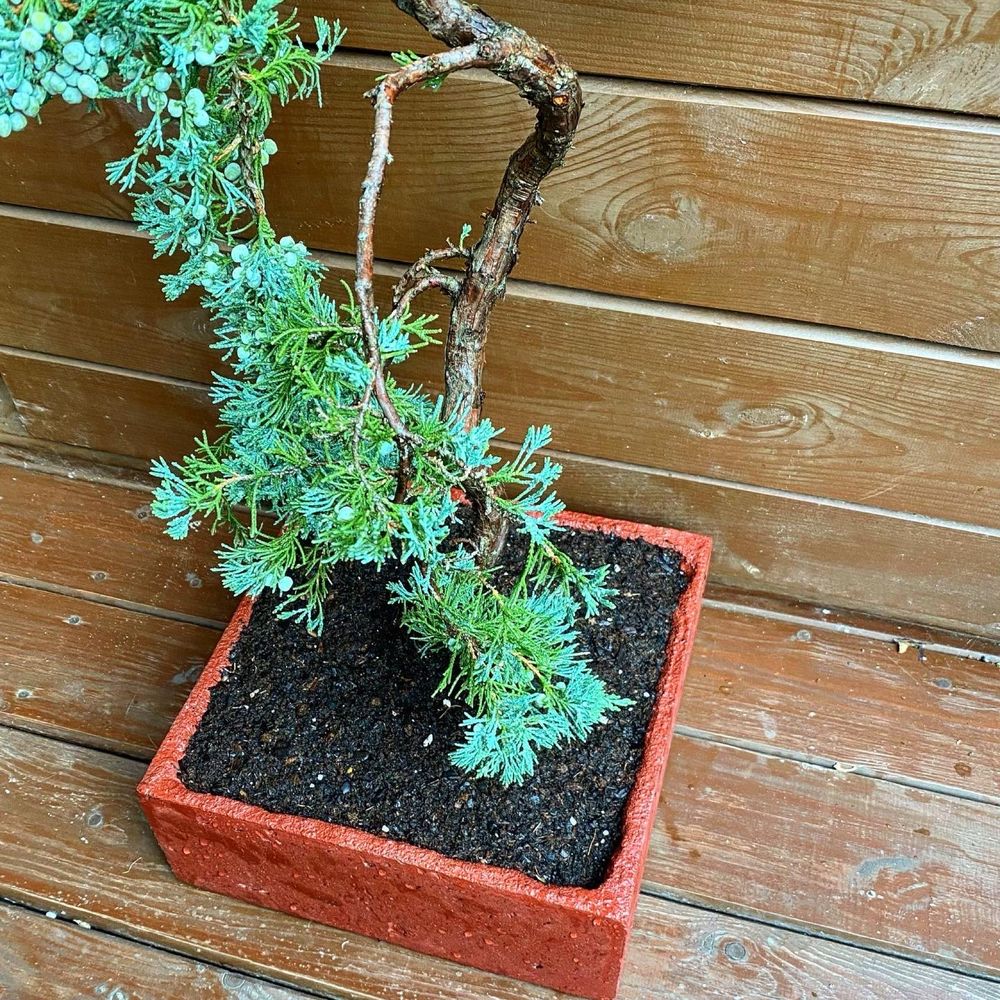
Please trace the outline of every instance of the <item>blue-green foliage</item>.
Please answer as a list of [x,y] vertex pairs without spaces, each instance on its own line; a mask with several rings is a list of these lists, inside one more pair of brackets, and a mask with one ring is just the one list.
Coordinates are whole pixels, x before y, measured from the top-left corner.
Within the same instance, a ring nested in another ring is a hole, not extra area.
[[[340,26],[317,20],[318,46],[300,43],[294,22],[277,14],[278,0],[84,0],[73,13],[56,0],[0,1],[0,136],[21,130],[50,97],[72,104],[97,97],[126,100],[146,115],[132,154],[108,165],[109,180],[135,196],[134,217],[153,242],[156,255],[178,255],[177,269],[162,280],[169,299],[199,287],[231,373],[216,375],[212,391],[223,433],[213,441],[205,434],[180,463],[155,462],[155,512],[178,540],[195,527],[225,528],[231,539],[219,549],[219,572],[232,592],[257,596],[268,589],[283,595],[278,612],[319,630],[333,565],[346,559],[379,565],[396,558],[411,568],[407,581],[391,587],[409,629],[422,648],[447,650],[451,662],[440,687],[460,694],[471,708],[467,741],[452,754],[455,763],[479,775],[517,783],[532,773],[536,751],[570,738],[583,738],[621,702],[588,669],[573,628],[580,613],[595,614],[611,601],[604,570],[581,570],[552,543],[561,506],[551,489],[561,470],[535,453],[549,442],[548,428],[530,430],[517,458],[503,463],[489,451],[497,432],[486,419],[467,429],[465,418],[446,418],[441,400],[393,379],[392,369],[434,339],[430,317],[383,318],[379,330],[390,398],[417,440],[407,494],[396,497],[399,455],[393,433],[367,390],[372,379],[353,299],[337,304],[322,290],[323,268],[292,236],[277,237],[268,222],[263,201],[264,168],[278,148],[266,135],[274,105],[318,94],[321,67],[341,39]],[[501,592],[467,546],[446,544],[459,508],[452,489],[479,479],[530,542],[527,563],[513,587]]]

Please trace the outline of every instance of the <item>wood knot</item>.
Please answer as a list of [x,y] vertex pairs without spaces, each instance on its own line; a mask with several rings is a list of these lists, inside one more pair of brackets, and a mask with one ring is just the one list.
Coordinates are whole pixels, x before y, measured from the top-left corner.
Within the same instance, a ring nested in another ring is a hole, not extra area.
[[621,235],[626,244],[640,254],[656,257],[669,262],[678,262],[696,259],[702,255],[712,228],[711,222],[704,217],[699,201],[693,196],[680,192],[673,197],[671,204],[660,207],[645,206],[645,211],[630,218],[624,216],[619,224]]
[[726,425],[726,433],[742,437],[763,438],[791,437],[815,424],[816,414],[812,407],[800,401],[775,401],[748,405],[744,402],[733,401],[723,407],[721,415]]

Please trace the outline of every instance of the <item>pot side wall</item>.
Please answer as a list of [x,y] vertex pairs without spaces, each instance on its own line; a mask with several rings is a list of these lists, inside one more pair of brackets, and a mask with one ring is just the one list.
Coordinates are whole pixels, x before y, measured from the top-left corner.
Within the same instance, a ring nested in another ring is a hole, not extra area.
[[626,808],[621,842],[604,882],[593,890],[548,886],[516,871],[448,858],[432,851],[319,820],[271,813],[239,801],[190,791],[178,780],[179,764],[208,705],[211,690],[228,664],[230,650],[251,615],[252,601],[244,598],[140,784],[139,801],[176,877],[196,886],[481,969],[598,1000],[615,997],[641,883],[642,868],[652,830],[685,673],[688,665],[707,574],[711,543],[706,537],[628,522],[567,513],[560,518],[564,526],[637,538],[681,551],[690,580],[675,613],[644,752]]

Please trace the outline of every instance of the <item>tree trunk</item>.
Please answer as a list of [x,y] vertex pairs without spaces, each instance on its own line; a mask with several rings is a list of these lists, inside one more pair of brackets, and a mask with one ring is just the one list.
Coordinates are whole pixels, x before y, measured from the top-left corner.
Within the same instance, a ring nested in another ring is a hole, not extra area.
[[483,404],[482,376],[491,312],[504,293],[507,278],[516,263],[520,240],[534,204],[540,203],[539,186],[546,176],[562,163],[574,137],[584,102],[576,73],[553,52],[519,28],[491,17],[484,11],[463,0],[394,0],[398,8],[416,19],[433,37],[453,48],[477,46],[493,73],[512,84],[538,111],[535,129],[511,157],[494,205],[485,220],[482,236],[472,249],[461,285],[454,298],[446,349],[445,392],[446,413],[465,416],[471,423],[477,420]]

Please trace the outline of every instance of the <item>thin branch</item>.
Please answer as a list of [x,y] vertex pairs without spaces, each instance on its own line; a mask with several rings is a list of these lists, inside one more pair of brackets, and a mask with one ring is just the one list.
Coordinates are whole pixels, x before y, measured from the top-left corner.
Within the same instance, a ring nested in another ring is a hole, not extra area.
[[441,274],[440,270],[435,265],[440,262],[456,259],[469,259],[471,251],[465,248],[455,246],[449,242],[448,247],[427,251],[404,271],[395,286],[393,293],[394,304],[398,302],[410,286],[429,274]]
[[402,93],[433,78],[447,75],[460,69],[484,65],[477,45],[435,55],[416,61],[385,77],[370,94],[375,110],[375,124],[372,152],[362,190],[360,202],[356,264],[355,290],[362,323],[362,332],[374,380],[374,394],[391,428],[401,444],[412,442],[413,436],[403,423],[387,392],[378,335],[378,326],[373,287],[374,259],[374,230],[378,202],[384,182],[387,165],[391,160],[389,146],[394,102]]
[[482,237],[472,249],[461,293],[454,303],[449,332],[446,363],[446,412],[476,420],[483,403],[482,376],[485,347],[491,311],[504,292],[506,280],[517,260],[519,242],[533,206],[539,202],[539,186],[546,176],[562,163],[574,137],[584,103],[576,73],[553,52],[516,26],[497,20],[466,0],[394,0],[398,8],[416,19],[435,38],[452,47],[477,46],[494,74],[515,85],[522,97],[538,110],[535,130],[511,157],[494,205],[486,217]]
[[461,290],[461,281],[456,275],[449,275],[436,271],[432,271],[402,287],[402,282],[396,286],[394,293],[393,308],[390,318],[402,318],[415,298],[426,292],[435,289],[440,290],[454,302]]

